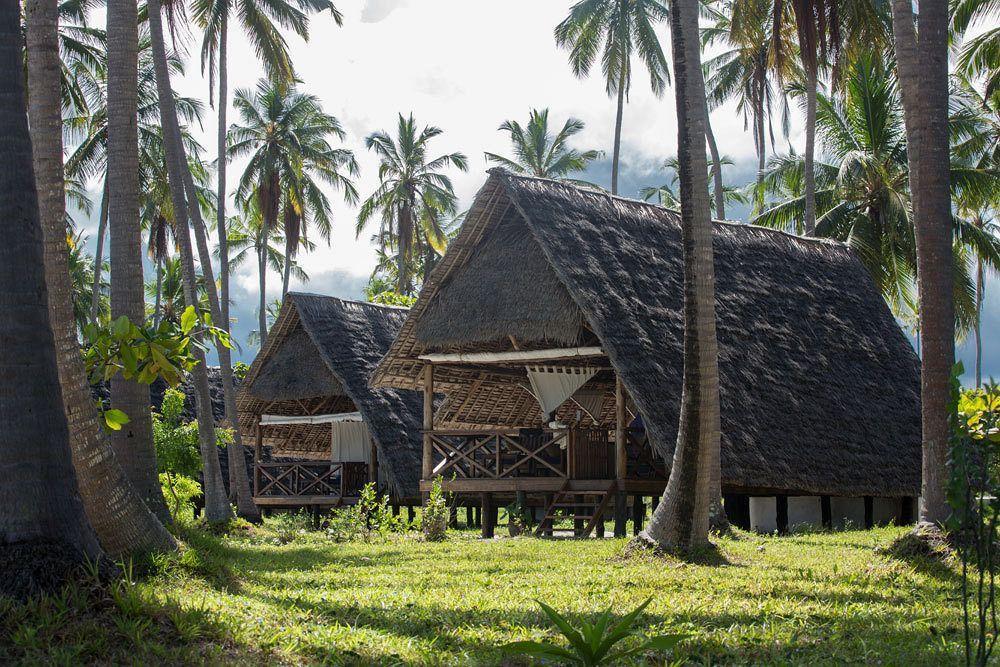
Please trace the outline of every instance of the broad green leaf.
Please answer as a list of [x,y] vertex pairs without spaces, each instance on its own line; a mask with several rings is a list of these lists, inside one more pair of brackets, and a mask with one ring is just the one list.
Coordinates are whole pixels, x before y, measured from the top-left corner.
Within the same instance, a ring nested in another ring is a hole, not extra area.
[[116,431],[120,430],[122,426],[129,423],[130,419],[127,414],[120,410],[116,409],[110,409],[103,412],[104,416],[105,422],[109,429]]
[[529,655],[544,658],[557,658],[574,662],[581,662],[572,652],[553,644],[531,641],[517,641],[502,646],[500,650],[507,655]]
[[188,306],[181,315],[180,322],[181,330],[186,334],[190,333],[197,322],[198,318],[197,314],[193,306]]
[[536,601],[553,623],[581,655],[590,655],[590,647],[580,634],[570,625],[568,621],[551,607],[537,599]]

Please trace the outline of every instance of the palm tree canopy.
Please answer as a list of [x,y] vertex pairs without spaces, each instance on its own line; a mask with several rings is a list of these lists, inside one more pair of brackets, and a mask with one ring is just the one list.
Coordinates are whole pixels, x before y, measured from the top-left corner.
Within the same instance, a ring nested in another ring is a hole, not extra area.
[[[540,110],[534,109],[530,111],[528,123],[524,126],[513,120],[505,120],[498,129],[509,134],[514,157],[508,158],[489,152],[485,153],[487,161],[501,165],[514,172],[552,179],[566,179],[569,174],[585,170],[590,163],[602,157],[603,153],[597,150],[580,151],[568,145],[570,139],[584,129],[584,122],[574,118],[567,119],[562,128],[553,135],[549,127],[549,108]],[[582,181],[576,181],[582,184],[593,185]]]
[[662,94],[669,80],[669,67],[656,33],[656,25],[668,17],[668,8],[658,0],[581,0],[571,7],[569,15],[554,29],[557,45],[569,49],[569,60],[575,75],[581,77],[587,76],[599,56],[607,93],[614,96],[622,86],[627,96],[632,78],[631,55],[636,52],[648,71],[652,90],[658,95]]

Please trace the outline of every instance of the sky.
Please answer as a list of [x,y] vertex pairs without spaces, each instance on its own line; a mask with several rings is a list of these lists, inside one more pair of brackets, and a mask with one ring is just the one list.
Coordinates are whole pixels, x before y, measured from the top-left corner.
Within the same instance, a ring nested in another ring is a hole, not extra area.
[[[436,125],[445,131],[431,143],[432,156],[459,150],[469,156],[469,172],[450,171],[463,210],[486,179],[484,151],[509,154],[507,136],[496,129],[506,118],[526,122],[530,108],[550,108],[550,123],[559,126],[571,115],[586,124],[573,146],[610,152],[615,108],[598,74],[582,80],[573,76],[564,52],[555,46],[551,30],[566,15],[573,0],[334,0],[344,15],[344,26],[338,28],[328,13],[312,17],[308,43],[290,34],[287,39],[302,89],[319,97],[325,110],[339,119],[348,133],[343,146],[354,151],[362,170],[356,184],[363,199],[377,187],[377,160],[364,146],[364,138],[375,130],[395,131],[398,113],[413,113],[419,125]],[[624,113],[620,194],[636,197],[639,188],[667,181],[660,166],[665,158],[676,153],[676,116],[671,88],[661,99],[651,93],[646,71],[636,71]],[[317,238],[318,248],[298,260],[311,278],[306,286],[292,279],[292,288],[347,298],[360,298],[376,260],[368,231],[355,239],[356,210],[333,193],[334,230],[329,246]],[[752,179],[756,162],[752,138],[734,104],[714,110],[711,120],[721,152],[735,162],[724,170],[727,182],[740,185]],[[255,328],[258,281],[254,262],[236,269],[231,282],[237,357],[249,362],[257,351],[246,343],[247,332]],[[238,30],[230,29],[230,89],[254,87],[264,72]],[[984,323],[986,371],[1000,377],[1000,284],[992,280]],[[198,34],[188,36],[188,67],[184,77],[173,82],[177,93],[208,100],[208,79],[200,73]],[[216,112],[206,106],[202,127],[194,129],[210,158],[215,158]],[[800,117],[794,113],[789,138],[777,137],[777,151],[802,150],[804,142]],[[610,184],[610,158],[592,164],[585,178],[603,185]],[[268,301],[279,297],[280,276],[268,274]],[[229,166],[230,191],[244,164],[236,163]],[[746,219],[747,210],[735,209],[728,217]],[[669,57],[669,43],[664,26],[660,36]]]

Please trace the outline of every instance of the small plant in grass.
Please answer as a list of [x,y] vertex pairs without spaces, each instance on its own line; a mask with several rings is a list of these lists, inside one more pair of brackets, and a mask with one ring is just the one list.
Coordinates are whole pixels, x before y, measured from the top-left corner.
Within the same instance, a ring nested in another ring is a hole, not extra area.
[[281,545],[287,544],[295,541],[298,537],[306,534],[312,530],[312,519],[306,511],[299,511],[295,512],[283,512],[269,519],[270,528],[274,531],[276,542]]
[[688,635],[682,634],[670,634],[651,637],[629,647],[613,649],[623,641],[637,635],[639,630],[634,625],[639,616],[652,601],[651,597],[615,623],[610,608],[601,613],[595,622],[581,621],[580,628],[574,628],[567,619],[545,603],[537,601],[548,618],[568,642],[568,646],[564,647],[551,643],[528,641],[513,642],[502,647],[504,653],[510,655],[526,655],[559,664],[569,664],[586,666],[609,665],[646,652],[669,652]]
[[353,506],[332,511],[327,521],[326,533],[333,540],[339,542],[359,541],[370,542],[387,539],[391,534],[404,532],[410,528],[405,518],[393,515],[387,495],[379,493],[374,483],[368,483],[362,488],[358,502]]
[[427,501],[423,508],[421,519],[421,529],[427,541],[442,541],[446,539],[450,515],[450,510],[447,496],[443,490],[440,477],[436,477],[433,481],[431,490]]
[[531,528],[532,522],[532,515],[529,509],[516,501],[504,507],[508,518],[508,532],[511,537],[519,536],[527,530]]

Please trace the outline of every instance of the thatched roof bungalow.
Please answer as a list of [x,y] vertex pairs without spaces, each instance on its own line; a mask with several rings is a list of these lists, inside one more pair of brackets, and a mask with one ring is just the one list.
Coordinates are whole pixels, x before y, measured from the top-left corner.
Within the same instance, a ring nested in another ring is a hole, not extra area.
[[[541,428],[550,422],[610,430],[641,425],[659,461],[670,463],[676,438],[682,371],[682,254],[679,215],[675,211],[561,183],[494,170],[477,196],[459,236],[434,271],[372,379],[377,388],[432,389],[448,396],[433,418],[435,430]],[[720,222],[714,227],[722,430],[722,472],[724,492],[770,496],[913,497],[920,485],[919,365],[915,354],[861,263],[845,245],[828,240],[803,238],[753,226]],[[585,375],[555,394],[558,406],[545,402],[542,371]],[[618,479],[632,476],[619,465]]]
[[[258,504],[287,505],[306,499],[317,505],[339,504],[340,479],[346,479],[345,497],[369,478],[399,500],[417,498],[420,460],[420,396],[414,392],[371,388],[367,380],[379,359],[385,354],[405,318],[406,310],[312,294],[288,293],[263,348],[250,368],[238,395],[240,426],[248,441],[256,440],[258,448],[270,446],[272,455],[283,460],[269,465],[258,461],[257,488]],[[346,464],[342,469],[331,469],[330,463]]]

